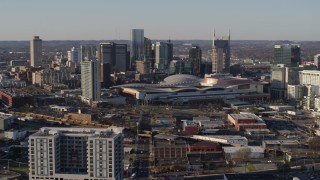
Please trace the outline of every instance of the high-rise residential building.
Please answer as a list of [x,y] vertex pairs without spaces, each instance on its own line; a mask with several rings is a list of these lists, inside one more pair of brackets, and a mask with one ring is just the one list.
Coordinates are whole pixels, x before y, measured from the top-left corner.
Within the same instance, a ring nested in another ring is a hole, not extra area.
[[274,45],[274,58],[273,65],[281,64],[285,64],[287,66],[296,67],[300,65],[300,46],[296,44],[281,44],[279,45]]
[[100,43],[97,48],[97,59],[100,61],[101,65],[101,79],[102,85],[105,89],[106,88],[110,87],[111,83],[111,78],[110,73],[117,72],[126,72],[127,70],[127,59],[128,61],[127,52],[127,45],[125,44],[120,44],[114,43],[110,42],[112,43]]
[[314,65],[318,67],[316,68],[320,68],[320,54],[318,54],[314,56]]
[[131,38],[130,55],[130,68],[133,69],[135,68],[135,62],[136,60],[140,60],[144,58],[145,54],[144,53],[144,29],[132,29],[131,32]]
[[163,72],[167,71],[169,67],[170,61],[172,60],[173,56],[173,46],[171,42],[169,41],[167,42],[156,42],[155,51],[155,67],[158,71]]
[[43,127],[37,132],[29,136],[28,145],[29,143],[29,179],[32,180],[40,179],[65,180],[75,179],[80,180],[119,180],[123,179],[123,137],[121,128],[96,129],[92,128],[61,128]]
[[216,38],[214,33],[213,41],[212,54],[212,72],[215,73],[220,73],[224,72],[229,73],[230,67],[230,30],[227,37]]
[[81,60],[81,56],[80,49],[73,47],[72,47],[70,51],[66,52],[68,53],[68,61],[74,62],[76,64],[80,64]]
[[189,60],[191,61],[192,65],[192,74],[198,76],[200,75],[201,62],[202,58],[202,52],[200,47],[198,46],[192,46],[192,47],[189,51]]
[[94,60],[88,60],[84,61],[81,61],[81,82],[82,96],[90,100],[91,101],[96,101],[100,100],[101,91],[100,76],[100,61]]
[[40,36],[34,36],[34,39],[30,41],[30,65],[31,67],[35,67],[42,66],[42,40],[38,37]]

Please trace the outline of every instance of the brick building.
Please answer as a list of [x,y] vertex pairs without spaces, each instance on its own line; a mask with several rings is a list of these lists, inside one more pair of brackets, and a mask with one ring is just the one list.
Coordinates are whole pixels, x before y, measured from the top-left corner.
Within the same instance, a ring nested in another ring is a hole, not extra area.
[[264,121],[260,118],[254,114],[250,113],[245,113],[247,114],[228,114],[228,123],[234,125],[235,129],[239,131],[243,131],[247,129],[266,129],[267,127]]
[[18,108],[27,104],[32,105],[33,105],[33,96],[30,94],[22,91],[18,89],[4,90],[0,90],[0,98],[3,103],[9,107]]
[[152,150],[152,154],[154,162],[158,165],[162,165],[173,164],[171,163],[177,164],[186,163],[187,161],[187,145],[186,141],[182,140],[178,140],[176,137],[158,134],[159,135],[154,136],[153,146]]
[[187,152],[210,152],[221,151],[221,147],[220,147],[219,143],[204,141],[200,141],[202,142],[198,142],[193,144],[188,144],[187,150],[189,151]]

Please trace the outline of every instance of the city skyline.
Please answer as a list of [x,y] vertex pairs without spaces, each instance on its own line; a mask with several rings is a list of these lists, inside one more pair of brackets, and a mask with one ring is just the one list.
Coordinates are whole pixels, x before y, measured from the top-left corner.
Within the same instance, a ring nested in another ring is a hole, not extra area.
[[0,36],[0,41],[13,40],[27,40],[36,35],[42,37],[46,40],[130,40],[130,29],[144,29],[146,38],[155,39],[194,40],[208,40],[212,39],[212,35],[213,27],[215,27],[216,35],[224,35],[231,29],[231,40],[294,40],[298,41],[309,40],[320,40],[317,31],[320,25],[314,22],[315,17],[319,17],[320,13],[317,9],[320,5],[319,1],[311,0],[306,3],[302,1],[293,1],[285,0],[280,2],[275,0],[267,1],[254,1],[250,0],[225,2],[204,0],[200,3],[187,0],[185,1],[171,1],[167,0],[159,2],[152,2],[144,0],[138,1],[107,1],[97,0],[93,2],[91,1],[80,0],[76,2],[58,0],[53,2],[46,2],[38,0],[25,1],[17,0],[11,1],[3,1],[0,10],[1,17],[6,17]]

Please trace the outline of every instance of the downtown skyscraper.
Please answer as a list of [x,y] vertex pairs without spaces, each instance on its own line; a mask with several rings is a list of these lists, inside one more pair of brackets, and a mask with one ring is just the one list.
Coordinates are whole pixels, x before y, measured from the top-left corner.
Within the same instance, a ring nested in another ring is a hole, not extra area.
[[273,65],[282,64],[286,65],[287,66],[296,67],[300,65],[301,64],[300,59],[300,45],[298,44],[276,44],[278,45],[274,45],[274,58]]
[[192,47],[189,51],[189,60],[191,61],[192,73],[194,75],[199,76],[200,74],[201,63],[202,57],[202,51],[200,47],[198,46],[192,46]]
[[125,44],[119,44],[111,42],[109,43],[100,43],[97,48],[97,59],[100,61],[101,65],[101,74],[100,76],[103,88],[109,88],[111,85],[111,75],[109,74],[116,72],[126,72],[128,68],[128,62],[127,45]]
[[164,72],[168,71],[169,66],[171,61],[172,61],[173,55],[173,45],[169,39],[167,42],[156,42],[155,51],[155,69],[159,72]]
[[135,69],[135,61],[143,59],[145,55],[144,54],[144,29],[132,29],[131,32],[131,37],[130,54],[130,67],[131,69]]
[[38,37],[40,36],[34,36],[34,39],[30,41],[30,66],[33,67],[37,67],[42,66],[42,40]]
[[230,69],[230,32],[229,30],[228,36],[225,36],[220,38],[216,38],[215,33],[214,31],[213,35],[212,57],[212,72],[215,73],[229,73]]

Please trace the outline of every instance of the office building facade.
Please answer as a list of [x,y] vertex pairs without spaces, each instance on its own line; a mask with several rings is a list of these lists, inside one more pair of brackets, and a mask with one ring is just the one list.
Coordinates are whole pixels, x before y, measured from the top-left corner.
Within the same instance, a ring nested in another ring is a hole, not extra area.
[[192,46],[192,47],[189,51],[189,60],[191,61],[192,65],[192,74],[198,76],[201,74],[200,70],[201,68],[202,52],[200,47],[198,46]]
[[81,82],[82,96],[92,101],[96,101],[100,100],[101,91],[100,78],[100,62],[96,60],[92,60],[88,61],[82,61],[81,64]]
[[229,30],[228,36],[219,38],[216,38],[214,32],[212,51],[212,72],[215,73],[220,73],[224,72],[229,73],[230,69],[230,32]]
[[144,29],[132,29],[131,32],[131,36],[130,53],[130,68],[133,69],[135,68],[135,61],[143,59],[144,55]]
[[125,44],[120,44],[114,43],[110,42],[112,43],[100,43],[97,48],[97,59],[100,61],[101,65],[101,74],[100,79],[104,88],[107,88],[111,86],[111,75],[109,74],[116,72],[126,72],[128,68],[128,62],[127,64],[128,59],[127,54],[127,45]]
[[276,99],[280,99],[286,97],[287,90],[286,83],[286,68],[284,64],[277,64],[279,65],[272,66],[271,69],[271,82],[270,93],[272,98]]
[[168,70],[171,59],[172,61],[173,55],[173,46],[171,42],[169,41],[167,42],[156,42],[155,51],[155,69],[160,72],[165,72]]
[[42,66],[42,40],[38,37],[40,36],[34,36],[34,39],[30,41],[30,66],[33,67],[37,67]]
[[285,64],[287,66],[296,67],[300,65],[301,64],[300,59],[300,45],[296,44],[281,44],[279,45],[274,45],[274,58],[273,65],[281,64]]
[[123,142],[122,129],[118,128],[97,129],[91,128],[49,128],[45,127],[29,137],[29,180],[40,179],[63,180],[75,179],[80,180],[114,180],[123,179]]
[[150,39],[145,37],[144,40],[144,54],[145,52],[144,60],[147,61],[151,62],[153,60],[154,62],[154,52],[152,47],[152,43]]

